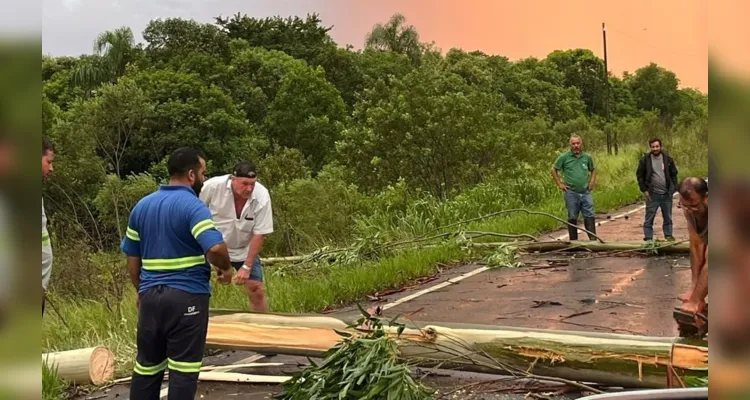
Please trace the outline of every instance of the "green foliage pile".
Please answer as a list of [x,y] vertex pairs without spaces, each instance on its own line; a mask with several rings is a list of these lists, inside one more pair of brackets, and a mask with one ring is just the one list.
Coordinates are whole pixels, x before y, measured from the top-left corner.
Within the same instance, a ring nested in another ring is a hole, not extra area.
[[524,265],[522,262],[518,261],[517,250],[516,248],[508,246],[501,246],[491,253],[485,256],[484,260],[490,268],[518,268]]
[[[410,369],[399,360],[397,340],[387,334],[382,321],[368,313],[360,307],[363,317],[347,328],[367,327],[367,333],[355,335],[349,332],[337,331],[344,339],[328,351],[321,365],[309,360],[311,365],[294,374],[292,378],[283,384],[283,390],[275,398],[286,400],[306,400],[310,399],[325,400],[342,399],[381,400],[426,400],[434,398],[435,392],[413,378]],[[388,323],[389,327],[397,326],[399,335],[404,331],[404,325],[395,322],[395,318]]]
[[687,387],[708,387],[708,377],[701,377],[689,376],[685,378],[685,382]]

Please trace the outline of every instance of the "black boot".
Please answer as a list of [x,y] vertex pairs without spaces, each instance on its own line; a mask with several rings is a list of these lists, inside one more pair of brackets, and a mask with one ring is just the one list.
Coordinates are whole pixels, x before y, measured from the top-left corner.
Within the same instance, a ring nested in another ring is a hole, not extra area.
[[[596,227],[595,218],[584,218],[584,225],[586,230],[593,233],[594,234],[596,234]],[[597,240],[595,236],[590,233],[588,233],[589,240],[593,241]]]
[[578,234],[577,219],[570,219],[566,222],[573,225],[567,225],[569,234],[569,239],[573,241],[574,240],[578,240]]

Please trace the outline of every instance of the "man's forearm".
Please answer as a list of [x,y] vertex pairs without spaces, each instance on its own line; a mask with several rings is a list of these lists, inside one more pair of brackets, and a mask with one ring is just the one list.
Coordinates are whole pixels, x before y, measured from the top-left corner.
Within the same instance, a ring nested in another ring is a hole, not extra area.
[[699,238],[691,237],[690,242],[691,252],[690,250],[691,272],[692,284],[695,285],[697,281],[702,268],[704,267],[707,261],[706,256],[706,246]]
[[595,185],[597,173],[595,169],[592,173],[589,183],[590,187],[591,186]]
[[140,277],[141,265],[142,265],[140,257],[136,257],[129,256],[127,259],[128,271],[130,276],[131,282],[136,290],[138,291],[140,283]]
[[256,257],[258,256],[262,248],[263,243],[266,235],[254,234],[250,241],[248,254],[245,261],[245,265],[252,266]]
[[562,183],[558,172],[557,169],[553,168],[552,169],[552,175],[557,185],[561,185],[561,183]]
[[208,260],[210,264],[223,271],[227,271],[232,268],[226,244],[222,243],[212,247],[206,254]]
[[707,260],[704,259],[704,262],[700,265],[699,272],[695,282],[692,294],[690,300],[696,303],[704,302],[708,294],[708,267]]

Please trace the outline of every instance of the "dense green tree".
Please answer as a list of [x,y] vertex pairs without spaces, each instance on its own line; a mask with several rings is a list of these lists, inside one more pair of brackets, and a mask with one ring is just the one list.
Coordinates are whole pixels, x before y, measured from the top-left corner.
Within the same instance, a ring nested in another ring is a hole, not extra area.
[[445,73],[436,69],[420,68],[388,87],[381,81],[368,91],[355,110],[350,125],[346,130],[339,148],[342,162],[355,176],[357,181],[364,187],[377,190],[403,177],[409,185],[425,189],[439,197],[448,198],[464,177],[472,174],[472,169],[489,167],[481,164],[481,156],[492,149],[501,100],[499,96],[472,88],[458,75]]
[[231,39],[244,39],[250,47],[260,47],[270,50],[277,50],[297,59],[301,59],[307,62],[312,63],[330,50],[337,46],[328,33],[331,28],[322,26],[322,21],[317,14],[307,15],[304,19],[296,16],[287,18],[273,17],[258,19],[237,13],[231,17],[218,17],[214,20]]
[[564,74],[548,63],[544,63],[532,58],[526,58],[498,71],[495,78],[498,89],[512,105],[518,108],[525,118],[534,118],[539,117],[546,120],[550,123],[562,122],[577,118],[585,113],[585,104],[581,98],[579,89],[575,87],[567,87],[563,85]]
[[230,55],[229,38],[215,25],[199,23],[193,20],[185,20],[177,18],[155,19],[148,24],[143,33],[144,39],[147,43],[145,50],[149,64],[159,64],[163,63],[177,65],[185,62],[185,58],[194,53],[200,53],[223,62],[228,61]]
[[678,90],[679,81],[674,73],[654,63],[650,63],[649,65],[638,69],[627,81],[633,94],[636,104],[641,110],[648,111],[658,111],[664,120],[669,123],[680,112],[680,96]]
[[406,24],[406,17],[400,13],[396,13],[385,23],[379,23],[375,25],[365,38],[365,46],[372,49],[395,52],[408,56],[413,63],[418,64],[422,53],[422,45],[420,42],[419,34],[414,26]]
[[159,161],[177,147],[190,146],[202,148],[211,160],[212,169],[227,170],[235,162],[238,154],[257,159],[265,152],[267,145],[258,128],[248,121],[228,93],[219,87],[206,85],[197,74],[180,72],[169,70],[146,70],[137,73],[132,77],[154,105],[154,111],[149,118],[144,121],[142,134],[134,138],[129,149],[130,163],[127,170],[136,173],[147,170],[151,164]]
[[337,123],[345,117],[345,106],[338,91],[330,82],[326,81],[324,73],[320,68],[314,69],[308,67],[297,70],[292,70],[283,78],[278,92],[268,111],[263,128],[273,143],[286,147],[295,147],[305,155],[315,171],[320,170],[331,157],[334,150],[334,144],[339,136],[339,128]]
[[115,30],[102,32],[94,42],[94,53],[96,57],[87,58],[85,62],[78,62],[71,76],[71,82],[88,90],[106,82],[113,82],[125,73],[127,65],[136,58],[137,51],[132,30],[128,27],[121,27]]
[[604,115],[604,106],[606,98],[606,84],[603,60],[594,55],[592,51],[587,49],[574,49],[576,50],[559,51],[554,51],[547,56],[546,60],[554,65],[556,69],[562,72],[564,76],[563,85],[575,87],[581,92],[581,98],[586,105],[587,114],[593,114]]

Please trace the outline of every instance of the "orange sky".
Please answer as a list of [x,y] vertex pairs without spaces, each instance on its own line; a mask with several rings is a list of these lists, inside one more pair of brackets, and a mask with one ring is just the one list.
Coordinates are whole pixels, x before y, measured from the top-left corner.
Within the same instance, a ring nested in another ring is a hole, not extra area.
[[454,46],[469,51],[478,49],[487,53],[504,55],[513,60],[530,56],[542,58],[555,49],[588,48],[599,56],[603,57],[601,22],[607,23],[608,68],[618,77],[626,70],[631,72],[653,61],[675,72],[683,87],[694,87],[707,93],[708,51],[707,0],[564,0],[518,0],[386,0],[370,1],[330,0],[320,13],[325,25],[334,25],[332,35],[341,45],[351,44],[358,48],[362,46],[365,34],[378,22],[385,22],[394,12],[401,12],[420,34],[422,41],[434,41],[444,52]]

